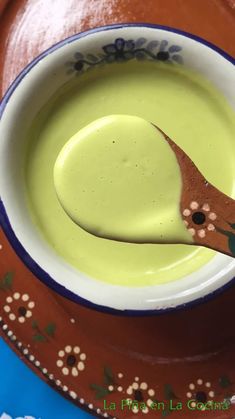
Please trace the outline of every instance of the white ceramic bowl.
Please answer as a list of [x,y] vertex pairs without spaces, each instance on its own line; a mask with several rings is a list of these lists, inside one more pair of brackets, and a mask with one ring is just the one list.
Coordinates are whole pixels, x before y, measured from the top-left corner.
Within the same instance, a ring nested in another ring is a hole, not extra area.
[[100,28],[76,35],[53,46],[38,57],[22,71],[9,89],[0,106],[0,197],[0,219],[2,227],[15,250],[24,262],[37,277],[59,293],[75,301],[102,310],[133,315],[155,313],[177,308],[209,298],[233,282],[235,274],[235,260],[218,253],[210,262],[194,273],[168,284],[153,286],[132,288],[111,285],[87,277],[61,259],[41,238],[30,219],[25,199],[22,171],[22,151],[25,135],[37,113],[59,87],[69,80],[65,69],[65,65],[79,50],[81,54],[74,63],[77,71],[86,69],[89,64],[84,64],[84,59],[92,65],[92,57],[102,52],[105,45],[114,44],[106,50],[107,61],[113,61],[117,59],[130,59],[134,48],[126,40],[133,40],[135,49],[148,47],[149,42],[158,41],[154,54],[160,60],[172,60],[195,70],[215,84],[235,110],[235,98],[233,86],[235,86],[235,75],[234,60],[225,53],[207,42],[192,35],[168,28],[139,24],[128,24]]

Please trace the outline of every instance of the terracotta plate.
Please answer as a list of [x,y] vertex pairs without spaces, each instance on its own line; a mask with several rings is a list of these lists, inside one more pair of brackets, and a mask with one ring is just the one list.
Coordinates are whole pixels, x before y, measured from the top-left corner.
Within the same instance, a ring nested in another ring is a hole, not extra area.
[[[235,398],[235,332],[234,328],[235,306],[235,288],[231,289],[209,303],[188,310],[150,318],[125,318],[99,313],[80,307],[49,290],[25,267],[12,250],[2,231],[0,231],[0,320],[1,334],[25,362],[42,378],[77,405],[84,407],[98,416],[125,418],[141,417],[147,414],[151,418],[171,417],[202,418],[205,414],[207,418],[228,419],[235,417],[235,406],[232,402]],[[231,55],[235,55],[234,31],[235,19],[235,0],[209,0],[110,0],[63,0],[59,2],[42,0],[22,1],[1,2],[2,10],[0,43],[2,47],[0,60],[1,86],[3,93],[21,69],[39,53],[54,43],[68,36],[91,27],[120,22],[149,22],[175,27],[201,36],[223,48]],[[139,405],[126,405],[125,399],[137,400]],[[230,400],[231,405],[224,404],[223,400]],[[205,410],[199,410],[203,402]]]

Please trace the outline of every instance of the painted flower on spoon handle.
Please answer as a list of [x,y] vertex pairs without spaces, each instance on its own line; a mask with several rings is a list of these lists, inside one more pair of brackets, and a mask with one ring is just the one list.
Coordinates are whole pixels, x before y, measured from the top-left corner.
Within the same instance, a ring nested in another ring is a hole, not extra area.
[[[235,256],[235,223],[231,223],[226,221],[215,212],[208,203],[198,202],[196,200],[190,202],[189,206],[183,210],[183,216],[184,222],[188,230],[196,241],[198,237],[206,240],[206,236],[211,233],[214,232],[224,235],[227,239],[228,250],[224,252]],[[220,225],[223,224],[224,226],[224,221],[227,225],[227,228],[221,228]]]
[[229,255],[235,257],[235,201],[220,191],[208,182],[185,152],[164,133],[160,130],[176,155],[181,170],[182,182],[182,190],[180,206],[182,217],[187,229],[192,236],[194,244],[207,247]]
[[[235,225],[234,221],[235,207],[235,201],[224,194],[212,185],[208,183],[199,171],[193,165],[191,171],[187,173],[188,179],[186,184],[184,182],[184,187],[181,200],[181,209],[183,218],[186,226],[194,239],[195,244],[211,248],[234,257],[235,257]],[[185,205],[188,200],[189,205]]]

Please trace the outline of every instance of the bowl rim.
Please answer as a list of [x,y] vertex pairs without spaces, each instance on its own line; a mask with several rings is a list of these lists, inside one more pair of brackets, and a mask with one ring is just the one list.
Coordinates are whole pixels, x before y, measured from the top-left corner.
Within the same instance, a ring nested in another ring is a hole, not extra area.
[[[126,309],[122,310],[94,303],[76,294],[57,282],[42,268],[38,264],[30,255],[23,246],[15,234],[10,222],[1,197],[0,198],[0,226],[16,253],[29,270],[41,281],[46,285],[64,297],[69,299],[86,307],[112,314],[127,316],[144,316],[168,313],[168,312],[190,308],[200,303],[204,303],[210,300],[235,284],[235,277],[231,278],[227,283],[203,296],[181,304],[171,307],[152,309]],[[196,35],[174,28],[162,25],[143,23],[127,23],[123,24],[116,24],[103,26],[75,34],[60,41],[50,47],[34,58],[18,75],[7,90],[0,103],[0,121],[6,106],[10,98],[20,83],[31,69],[41,60],[53,52],[68,44],[95,33],[111,30],[131,27],[138,28],[138,27],[162,30],[184,36],[200,43],[216,52],[228,61],[234,65],[235,59],[230,55],[212,43]]]

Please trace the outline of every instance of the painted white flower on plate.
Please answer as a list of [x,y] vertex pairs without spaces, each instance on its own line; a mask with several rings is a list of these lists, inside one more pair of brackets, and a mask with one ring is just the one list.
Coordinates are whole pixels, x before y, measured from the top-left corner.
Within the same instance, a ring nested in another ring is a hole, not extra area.
[[11,296],[6,297],[6,302],[3,308],[4,312],[8,315],[10,321],[18,321],[19,323],[23,323],[28,319],[32,317],[32,312],[35,306],[35,302],[30,300],[30,296],[26,293],[22,294],[18,292],[16,292]]
[[67,375],[71,374],[73,377],[77,377],[81,371],[85,370],[85,366],[86,354],[81,352],[80,347],[76,346],[72,347],[71,345],[67,345],[64,349],[59,351],[58,354],[58,358],[56,363],[57,365],[61,370],[63,375]]

